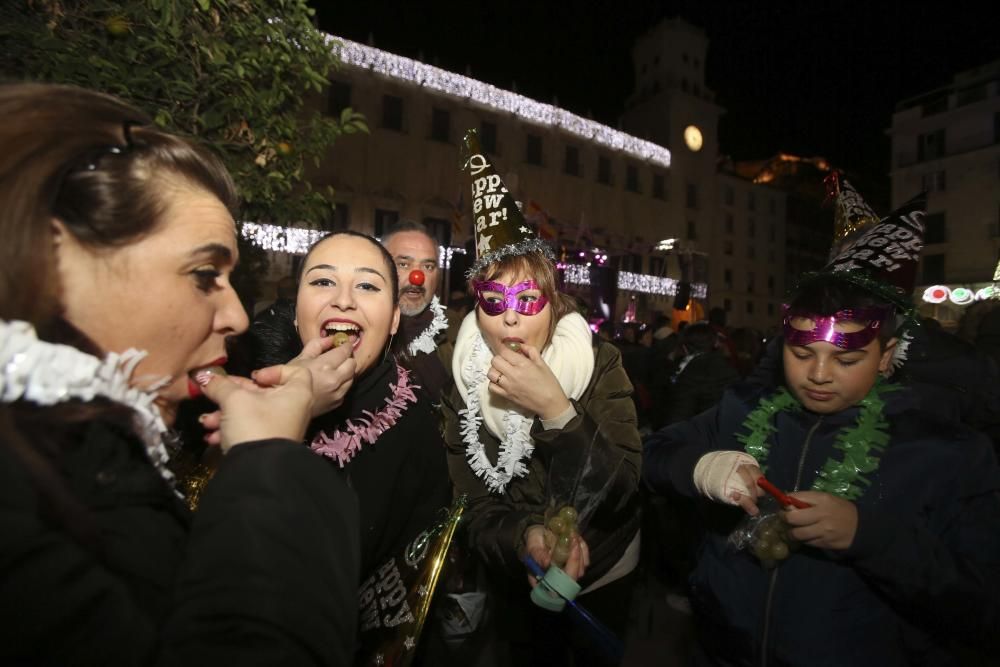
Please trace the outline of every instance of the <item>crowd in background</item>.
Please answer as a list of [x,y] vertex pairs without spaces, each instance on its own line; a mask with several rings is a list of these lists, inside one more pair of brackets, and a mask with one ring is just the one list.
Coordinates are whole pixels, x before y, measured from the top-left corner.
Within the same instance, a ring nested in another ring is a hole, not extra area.
[[675,331],[668,317],[658,312],[649,322],[634,321],[617,324],[607,319],[598,326],[598,333],[603,339],[613,342],[620,350],[624,366],[633,385],[635,403],[641,432],[646,434],[698,414],[715,403],[727,386],[747,376],[760,360],[769,339],[764,332],[748,327],[727,327],[725,310],[717,307],[710,310],[708,320],[691,323],[681,320]]

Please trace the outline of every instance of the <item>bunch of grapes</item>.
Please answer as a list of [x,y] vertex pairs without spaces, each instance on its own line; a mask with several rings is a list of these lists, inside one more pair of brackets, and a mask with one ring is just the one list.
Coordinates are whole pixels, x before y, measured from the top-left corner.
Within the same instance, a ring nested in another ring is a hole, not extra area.
[[781,561],[787,559],[791,552],[797,550],[799,543],[790,536],[788,525],[782,520],[778,514],[772,514],[762,518],[756,526],[753,532],[751,544],[752,551],[766,569],[772,569]]
[[568,505],[563,507],[547,521],[546,543],[552,554],[552,562],[560,568],[564,567],[568,559],[572,543],[572,537],[577,529],[577,512],[574,507]]

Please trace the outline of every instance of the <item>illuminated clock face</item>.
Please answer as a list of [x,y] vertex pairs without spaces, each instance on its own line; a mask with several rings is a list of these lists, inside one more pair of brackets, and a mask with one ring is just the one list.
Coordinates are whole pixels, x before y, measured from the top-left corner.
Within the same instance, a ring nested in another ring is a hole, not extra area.
[[688,125],[684,131],[684,140],[687,146],[691,151],[696,152],[702,148],[703,140],[702,134],[699,128],[693,125]]

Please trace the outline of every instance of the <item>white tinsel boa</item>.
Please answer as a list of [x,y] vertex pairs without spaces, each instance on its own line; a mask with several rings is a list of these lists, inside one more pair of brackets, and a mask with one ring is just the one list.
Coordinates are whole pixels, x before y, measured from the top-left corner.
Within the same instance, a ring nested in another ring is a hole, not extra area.
[[407,347],[407,352],[411,357],[415,356],[419,353],[432,353],[437,349],[436,336],[448,327],[448,323],[445,308],[440,302],[437,296],[435,295],[428,306],[434,314],[433,320],[428,327],[412,340]]
[[10,403],[20,400],[48,406],[74,399],[89,401],[100,396],[130,407],[134,411],[136,431],[144,443],[148,457],[164,479],[172,483],[173,475],[166,467],[169,457],[162,438],[167,430],[155,403],[156,391],[167,382],[163,379],[145,390],[130,386],[130,380],[138,363],[147,356],[147,352],[131,349],[120,354],[112,353],[101,359],[68,345],[54,344],[39,340],[32,325],[26,321],[0,321],[0,401]]
[[[530,459],[534,446],[530,431],[535,415],[528,414],[510,402],[489,392],[487,375],[493,356],[480,332],[474,310],[465,317],[456,340],[452,363],[456,385],[466,405],[460,412],[462,435],[469,465],[492,492],[502,493],[510,481],[527,473],[526,461]],[[550,342],[540,355],[556,377],[567,396],[572,399],[579,399],[590,382],[594,369],[591,331],[584,318],[575,312],[560,319]],[[501,442],[496,466],[491,463],[479,438],[479,428],[484,422],[488,431]]]

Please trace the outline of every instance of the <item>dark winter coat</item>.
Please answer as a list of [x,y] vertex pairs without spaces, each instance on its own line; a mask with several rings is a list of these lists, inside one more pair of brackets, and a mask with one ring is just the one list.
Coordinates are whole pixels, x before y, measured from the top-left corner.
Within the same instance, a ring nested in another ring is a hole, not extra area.
[[[727,545],[727,537],[744,516],[739,508],[712,504],[691,582],[691,599],[698,621],[703,648],[715,664],[831,666],[952,665],[951,643],[995,643],[1000,620],[1000,473],[986,437],[960,426],[937,421],[922,410],[916,393],[908,389],[884,395],[891,439],[877,470],[867,476],[872,484],[856,502],[859,523],[851,548],[839,552],[803,547],[771,573],[762,568],[752,554]],[[679,492],[695,498],[692,475],[697,460],[710,450],[743,449],[734,436],[747,431],[742,424],[761,396],[774,390],[741,384],[726,393],[717,408],[656,433],[646,443],[644,479],[654,490]],[[827,458],[841,454],[833,448],[836,435],[855,422],[860,408],[856,407],[825,417],[804,411],[778,413],[767,465],[768,479],[785,490],[809,489]]]
[[403,364],[414,371],[418,382],[434,403],[439,404],[441,399],[450,389],[452,383],[451,376],[451,361],[454,345],[448,338],[448,329],[441,330],[435,337],[436,349],[431,353],[419,352],[411,356],[407,350],[410,343],[430,326],[434,317],[434,313],[429,307],[416,316],[401,315],[399,330],[397,334],[398,341],[394,345],[394,349],[399,352]]
[[[357,495],[361,513],[362,581],[377,567],[406,547],[418,533],[432,525],[440,508],[450,505],[451,487],[439,419],[428,396],[422,391],[417,391],[418,402],[409,404],[397,423],[381,434],[375,443],[363,445],[358,453],[341,469],[331,460],[330,465],[338,470]],[[390,384],[398,384],[396,363],[390,358],[356,381],[342,406],[314,421],[311,432],[326,429],[330,434],[350,419],[356,420],[366,418],[365,410],[372,413],[385,406],[385,400],[392,392]]]
[[668,390],[665,402],[656,407],[666,413],[665,425],[691,418],[717,404],[726,388],[739,380],[739,375],[720,350],[712,350],[693,357],[675,377]]
[[[443,405],[451,476],[458,494],[468,494],[469,502],[463,519],[474,551],[491,570],[514,578],[518,588],[527,589],[525,565],[518,560],[523,534],[528,526],[543,523],[551,488],[571,488],[573,479],[580,471],[591,443],[599,453],[591,461],[614,466],[590,472],[594,478],[603,476],[609,483],[607,495],[582,532],[590,550],[591,564],[580,583],[584,588],[607,572],[621,557],[638,530],[640,520],[638,486],[641,464],[640,443],[631,395],[632,387],[622,366],[619,352],[614,345],[602,342],[594,345],[595,366],[591,381],[579,399],[573,402],[578,414],[560,430],[543,430],[537,417],[531,432],[536,448],[528,463],[528,474],[510,481],[503,494],[491,492],[468,465],[457,411],[466,407],[456,387]],[[482,426],[478,434],[490,461],[497,461],[500,442]]]
[[77,434],[57,464],[69,489],[89,512],[97,529],[98,543],[84,547],[51,519],[21,460],[5,441],[0,447],[0,664],[44,665],[345,665],[353,654],[358,570],[357,509],[353,495],[324,461],[296,443],[274,440],[239,445],[226,454],[204,493],[194,518],[147,459],[143,445],[128,432],[106,422],[92,422]]

